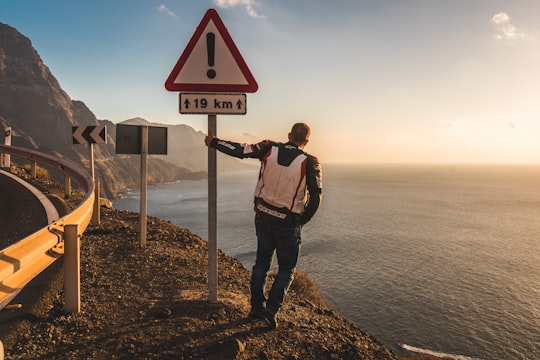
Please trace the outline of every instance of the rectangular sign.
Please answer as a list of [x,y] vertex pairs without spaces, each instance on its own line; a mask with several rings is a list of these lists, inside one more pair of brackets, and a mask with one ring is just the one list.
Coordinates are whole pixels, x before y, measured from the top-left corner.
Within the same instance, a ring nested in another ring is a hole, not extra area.
[[72,126],[72,136],[73,144],[105,144],[107,139],[106,126]]
[[179,99],[180,105],[180,114],[215,114],[246,115],[246,94],[208,93],[180,93]]
[[[142,133],[141,126],[135,125],[126,125],[118,124],[116,127],[116,154],[141,154]],[[153,155],[167,155],[167,127],[162,127],[148,126],[148,154]]]

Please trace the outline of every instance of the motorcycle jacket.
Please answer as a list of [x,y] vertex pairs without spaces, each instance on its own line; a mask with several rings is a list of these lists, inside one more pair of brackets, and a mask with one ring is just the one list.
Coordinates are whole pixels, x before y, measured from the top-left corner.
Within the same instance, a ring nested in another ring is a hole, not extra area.
[[282,143],[267,140],[254,144],[242,144],[214,138],[211,142],[210,146],[228,155],[239,158],[258,158],[261,162],[259,176],[254,195],[255,210],[278,219],[296,218],[302,224],[307,223],[317,211],[322,199],[322,173],[320,164],[317,158],[305,152],[292,142]]

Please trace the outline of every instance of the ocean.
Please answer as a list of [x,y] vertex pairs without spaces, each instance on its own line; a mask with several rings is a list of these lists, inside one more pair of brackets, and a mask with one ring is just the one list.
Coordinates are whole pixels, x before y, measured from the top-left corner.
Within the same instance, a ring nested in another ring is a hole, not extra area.
[[[405,349],[458,359],[540,359],[540,165],[325,165],[323,169],[323,203],[312,221],[304,227],[299,269],[308,272],[318,285],[325,297],[343,314],[363,330],[379,339],[396,354],[403,354]],[[252,195],[258,171],[218,173],[218,247],[250,268],[254,263],[256,245],[253,218]],[[159,185],[148,189],[148,214],[171,221],[207,239],[207,183],[204,179]],[[113,205],[118,208],[139,212],[139,190],[127,191]]]

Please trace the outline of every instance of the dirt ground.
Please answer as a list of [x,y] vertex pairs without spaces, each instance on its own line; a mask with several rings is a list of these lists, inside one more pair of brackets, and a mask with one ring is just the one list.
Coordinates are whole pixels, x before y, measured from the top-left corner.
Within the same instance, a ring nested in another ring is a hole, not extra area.
[[[246,317],[249,311],[248,288],[250,273],[240,262],[220,251],[218,258],[219,278],[218,300],[215,304],[207,300],[208,289],[207,280],[208,259],[207,244],[188,230],[156,218],[148,217],[148,239],[145,246],[140,246],[138,238],[138,214],[130,212],[101,207],[101,225],[89,226],[81,239],[81,312],[73,314],[64,311],[62,258],[29,284],[12,302],[22,304],[22,309],[0,310],[0,338],[4,345],[6,359],[14,360],[19,359],[398,359],[387,348],[325,304],[315,285],[306,273],[299,273],[290,290],[279,318],[278,330],[270,330],[264,323],[247,321]],[[71,201],[76,204],[76,195]]]

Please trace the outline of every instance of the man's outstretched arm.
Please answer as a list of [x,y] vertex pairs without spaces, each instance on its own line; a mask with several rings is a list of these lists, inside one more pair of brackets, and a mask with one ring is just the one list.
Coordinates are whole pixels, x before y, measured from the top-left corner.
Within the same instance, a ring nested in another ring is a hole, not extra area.
[[260,143],[256,144],[249,144],[243,143],[243,144],[235,142],[219,139],[211,132],[205,137],[205,142],[206,146],[212,147],[221,152],[234,157],[241,158],[259,158],[263,147],[270,141],[264,141]]

